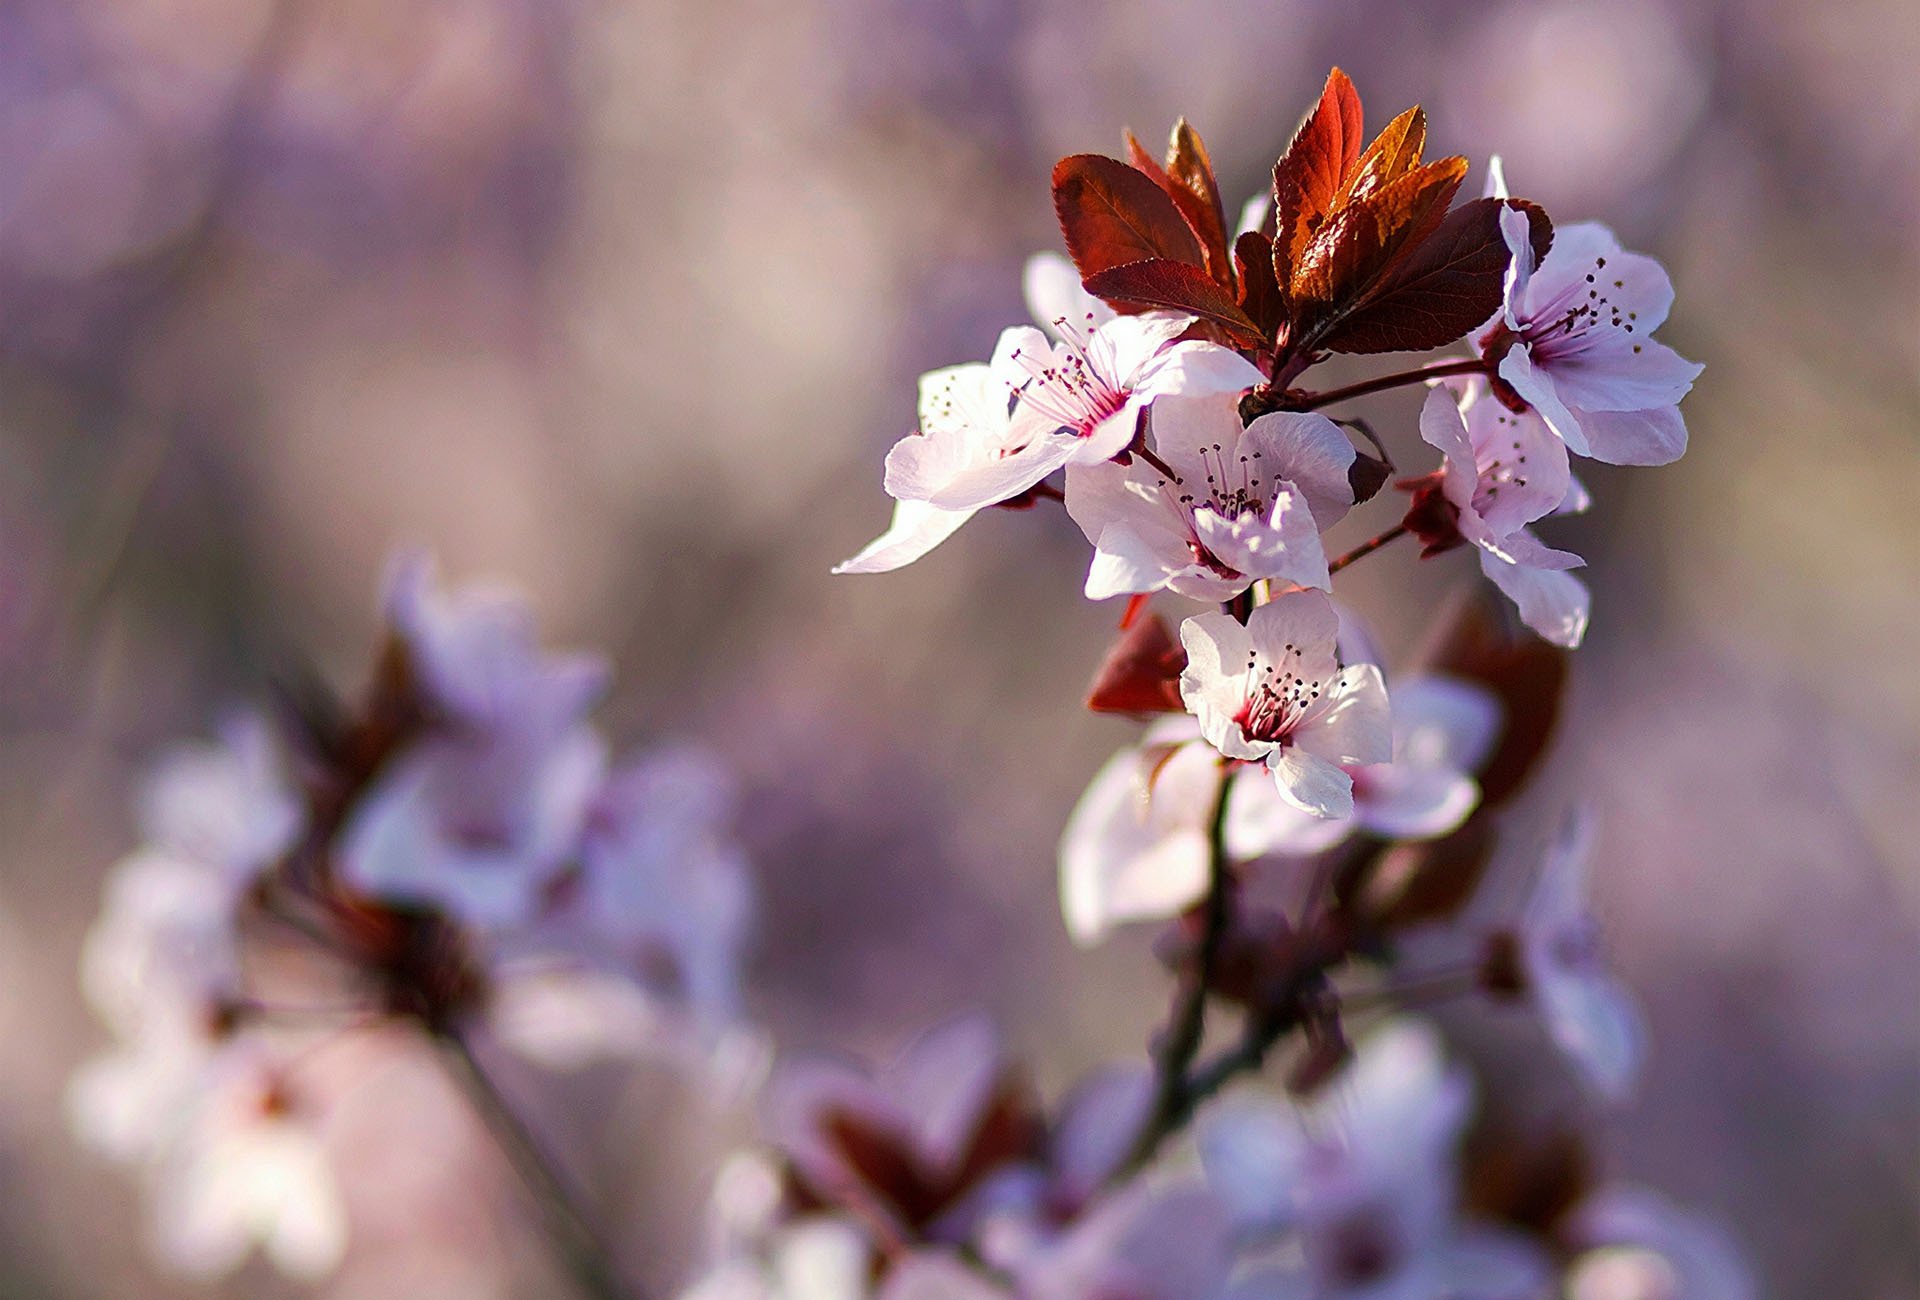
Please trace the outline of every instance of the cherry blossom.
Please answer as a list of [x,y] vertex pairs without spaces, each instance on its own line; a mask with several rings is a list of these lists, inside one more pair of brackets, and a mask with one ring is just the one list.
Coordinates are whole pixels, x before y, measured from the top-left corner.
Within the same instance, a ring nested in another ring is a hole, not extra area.
[[1181,694],[1208,741],[1228,759],[1266,762],[1285,800],[1320,817],[1349,817],[1353,811],[1353,782],[1345,766],[1391,761],[1392,741],[1388,699],[1378,667],[1369,663],[1340,667],[1335,654],[1340,621],[1330,600],[1320,592],[1294,590],[1254,609],[1244,626],[1227,614],[1207,613],[1185,621],[1180,632],[1189,659],[1180,681]]
[[1228,809],[1228,843],[1238,849],[1261,853],[1311,854],[1327,850],[1359,830],[1387,839],[1420,840],[1445,834],[1457,828],[1479,802],[1479,789],[1470,772],[1483,760],[1502,722],[1498,702],[1485,690],[1462,680],[1438,676],[1418,676],[1396,681],[1391,696],[1393,759],[1387,763],[1347,766],[1352,785],[1353,812],[1348,818],[1315,817],[1283,799],[1242,798],[1238,790]]
[[[1219,752],[1202,738],[1194,717],[1162,719],[1138,743],[1120,751],[1098,773],[1068,819],[1059,849],[1061,908],[1070,936],[1082,946],[1099,942],[1117,925],[1172,917],[1201,901],[1209,876],[1209,819],[1222,776]],[[1240,864],[1270,855],[1319,853],[1360,829],[1389,838],[1428,838],[1455,829],[1478,802],[1478,788],[1468,771],[1482,759],[1500,723],[1498,705],[1485,691],[1461,680],[1415,676],[1397,685],[1392,696],[1394,759],[1391,763],[1349,766],[1355,811],[1345,819],[1315,817],[1284,799],[1272,782],[1245,779],[1245,769],[1232,770],[1224,843],[1231,860]]]
[[195,1026],[178,1016],[156,1016],[132,1042],[84,1066],[69,1087],[68,1104],[72,1125],[83,1141],[111,1159],[139,1167],[147,1178],[158,1254],[172,1269],[191,1276],[213,1277],[235,1270],[256,1246],[290,1277],[314,1278],[331,1271],[345,1248],[345,1210],[325,1148],[272,1050],[255,1037],[236,1037],[205,1023]]
[[741,960],[752,918],[754,893],[748,866],[729,832],[738,798],[730,776],[712,756],[688,747],[670,747],[631,760],[608,778],[587,809],[577,867],[554,887],[558,900],[527,933],[503,942],[491,974],[489,1017],[496,1032],[516,1049],[547,1065],[566,1069],[605,1057],[662,1058],[703,1068],[721,1095],[736,1095],[757,1082],[766,1065],[766,1044],[742,1021]]
[[1357,453],[1331,420],[1314,413],[1271,413],[1243,427],[1234,400],[1218,397],[1162,398],[1152,409],[1144,452],[1125,465],[1109,462],[1069,467],[1066,491],[1068,511],[1097,550],[1084,589],[1091,599],[1168,589],[1197,599],[1217,601],[1233,597],[1261,579],[1326,589],[1330,583],[1320,532],[1344,516],[1354,501],[1348,473]]
[[[826,1204],[847,1207],[900,1240],[962,1241],[1001,1192],[990,1176],[1035,1158],[1040,1130],[1023,1083],[1011,1069],[992,1024],[980,1015],[951,1020],[922,1034],[874,1074],[828,1059],[790,1059],[774,1076],[765,1105],[764,1129],[802,1186]],[[888,1153],[882,1162],[871,1158],[877,1149]]]
[[1219,753],[1202,741],[1192,718],[1167,719],[1150,730],[1139,746],[1121,750],[1099,772],[1069,818],[1059,847],[1061,907],[1070,936],[1083,946],[1099,941],[1117,924],[1174,915],[1201,899],[1209,876],[1208,818],[1222,775]]
[[108,871],[101,913],[88,932],[82,951],[82,985],[97,1013],[122,1035],[146,1032],[157,1019],[197,1026],[217,1018],[239,989],[239,957],[235,915],[245,893],[257,875],[291,846],[302,818],[263,722],[250,715],[232,719],[219,742],[181,745],[162,757],[140,789],[137,806],[146,844]]
[[1459,1222],[1453,1157],[1470,1109],[1470,1084],[1464,1072],[1446,1062],[1437,1033],[1418,1022],[1394,1022],[1362,1041],[1354,1061],[1320,1101],[1302,1112],[1284,1102],[1247,1095],[1226,1100],[1202,1119],[1197,1138],[1209,1180],[1246,1241],[1274,1238],[1297,1241],[1300,1263],[1259,1265],[1235,1285],[1234,1298],[1298,1297],[1302,1300],[1427,1300],[1439,1294],[1470,1300],[1501,1300],[1541,1294],[1550,1275],[1541,1251],[1512,1236]]
[[525,922],[576,846],[606,766],[606,746],[583,717],[605,686],[605,666],[592,656],[543,654],[537,647],[530,610],[516,597],[475,587],[446,597],[432,589],[430,568],[421,560],[399,564],[390,587],[389,618],[440,715],[358,806],[342,837],[337,856],[348,882],[372,896],[405,903],[434,905],[477,927],[496,930]]
[[1023,423],[1016,428],[1011,415],[1016,392],[1029,376],[1013,354],[1024,345],[1032,349],[1037,332],[1021,326],[1003,332],[990,363],[961,365],[927,373],[920,379],[918,431],[897,442],[887,456],[885,484],[897,503],[890,529],[859,553],[835,568],[834,573],[889,572],[924,556],[981,509],[1025,492],[1064,464],[1075,449],[1072,438]]
[[1446,457],[1439,488],[1453,511],[1458,535],[1478,549],[1482,570],[1519,608],[1523,621],[1552,643],[1575,648],[1584,637],[1591,602],[1585,585],[1566,571],[1585,564],[1577,555],[1544,546],[1526,525],[1559,510],[1584,506],[1585,493],[1569,475],[1565,450],[1536,413],[1514,414],[1490,398],[1471,394],[1464,419],[1454,390],[1438,385],[1429,394],[1420,419],[1421,437]]
[[929,372],[920,381],[919,428],[888,452],[885,485],[898,504],[889,530],[834,572],[880,572],[900,567],[928,553],[980,509],[1016,498],[1065,465],[1101,462],[1124,450],[1133,440],[1142,412],[1162,394],[1236,393],[1262,381],[1260,372],[1235,352],[1204,341],[1181,340],[1192,318],[1168,313],[1118,316],[1088,295],[1053,262],[1036,257],[1026,272],[1029,301],[1049,332],[1018,325],[1002,332],[990,361]]
[[[1651,257],[1624,251],[1612,232],[1595,222],[1557,226],[1549,253],[1535,266],[1528,214],[1510,206],[1501,213],[1501,228],[1511,255],[1502,314],[1475,342],[1503,379],[1574,452],[1614,464],[1661,465],[1675,460],[1686,451],[1686,428],[1677,406],[1703,368],[1649,337],[1667,317],[1675,295],[1665,270]],[[1505,197],[1504,176],[1495,168],[1492,184],[1498,197]]]
[[1520,916],[1516,932],[1521,983],[1541,1010],[1550,1034],[1595,1090],[1612,1101],[1628,1095],[1641,1069],[1646,1049],[1646,1032],[1639,1008],[1607,967],[1600,941],[1600,928],[1585,897],[1594,835],[1593,818],[1583,810],[1569,816],[1546,854],[1538,878]]

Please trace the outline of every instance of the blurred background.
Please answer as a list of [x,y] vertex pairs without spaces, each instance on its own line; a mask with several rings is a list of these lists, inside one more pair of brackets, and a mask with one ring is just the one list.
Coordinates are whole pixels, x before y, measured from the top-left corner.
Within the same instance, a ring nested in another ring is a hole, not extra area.
[[[1119,611],[1078,598],[1087,546],[1061,512],[989,513],[920,565],[891,577],[827,577],[887,522],[879,458],[913,423],[917,373],[986,354],[1000,326],[1021,319],[1020,262],[1056,240],[1045,180],[1055,156],[1159,137],[1182,112],[1204,132],[1230,194],[1253,194],[1333,62],[1354,74],[1376,122],[1423,101],[1438,152],[1503,153],[1513,185],[1563,221],[1596,217],[1668,263],[1680,297],[1662,338],[1708,367],[1686,408],[1693,450],[1671,469],[1590,472],[1599,509],[1553,534],[1589,557],[1597,598],[1555,779],[1594,796],[1604,819],[1597,887],[1615,955],[1650,1007],[1657,1053],[1640,1103],[1610,1125],[1613,1163],[1731,1224],[1778,1297],[1920,1295],[1920,238],[1920,11],[1908,0],[1429,3],[714,0],[699,5],[468,0],[7,0],[0,4],[0,978],[0,1296],[199,1295],[150,1271],[131,1182],[72,1146],[60,1112],[66,1074],[104,1039],[74,988],[75,955],[106,865],[132,845],[129,789],[157,748],[307,668],[349,689],[369,656],[383,559],[397,543],[430,545],[452,578],[500,574],[530,590],[554,642],[608,648],[619,684],[604,718],[619,739],[703,738],[738,765],[752,793],[746,831],[764,883],[755,1006],[786,1046],[882,1052],[916,1026],[973,1003],[993,1009],[1051,1087],[1102,1057],[1138,1053],[1166,995],[1143,935],[1077,954],[1057,919],[1052,848],[1084,781],[1135,729],[1078,707]],[[361,1152],[353,1256],[326,1296],[543,1295],[522,1216],[475,1191],[491,1169],[450,1118],[413,1152]],[[613,1073],[533,1091],[613,1203],[637,1273],[665,1282],[690,1262],[707,1170],[740,1119],[713,1113],[670,1079]],[[1389,548],[1342,587],[1403,648],[1465,562]],[[1411,394],[1367,407],[1404,466],[1418,465]],[[1392,521],[1384,500],[1342,527],[1346,544]],[[281,1284],[253,1270],[223,1294],[260,1295]]]

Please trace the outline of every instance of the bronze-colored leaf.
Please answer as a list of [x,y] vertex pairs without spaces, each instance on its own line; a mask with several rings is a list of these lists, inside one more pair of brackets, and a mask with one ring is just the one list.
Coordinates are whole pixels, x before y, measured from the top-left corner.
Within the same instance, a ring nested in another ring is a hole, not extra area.
[[1235,303],[1229,291],[1197,266],[1160,257],[1112,267],[1087,277],[1084,283],[1087,291],[1111,303],[1187,312],[1222,325],[1236,341],[1256,345],[1265,337],[1257,325]]
[[1124,141],[1130,165],[1148,176],[1164,189],[1169,188],[1169,178],[1164,167],[1143,145],[1131,130],[1124,131]]
[[1237,238],[1233,250],[1239,289],[1238,303],[1245,315],[1255,323],[1264,340],[1272,340],[1286,314],[1285,296],[1274,280],[1270,238],[1254,231],[1247,231]]
[[1318,231],[1302,253],[1291,290],[1297,347],[1312,346],[1369,297],[1372,289],[1437,229],[1468,167],[1465,158],[1453,157],[1421,165],[1380,189],[1340,209]]
[[1211,160],[1199,135],[1183,117],[1176,123],[1171,136],[1165,170],[1170,195],[1198,239],[1205,255],[1207,270],[1214,280],[1232,292],[1235,282],[1225,210]]
[[1159,258],[1201,266],[1204,258],[1199,245],[1168,193],[1148,175],[1117,160],[1098,155],[1076,155],[1061,159],[1053,170],[1053,199],[1068,250],[1083,277],[1126,263]]
[[1322,338],[1320,345],[1337,352],[1358,353],[1426,350],[1446,346],[1488,320],[1500,306],[1510,256],[1499,223],[1504,202],[1528,212],[1536,246],[1552,236],[1546,213],[1530,202],[1484,198],[1466,203],[1446,216],[1436,230],[1370,291],[1365,302]]
[[1301,126],[1274,170],[1275,234],[1273,256],[1277,283],[1286,286],[1292,281],[1300,255],[1309,240],[1335,206],[1337,196],[1360,154],[1364,120],[1360,98],[1350,79],[1337,67],[1330,73],[1319,102]]
[[1419,165],[1426,135],[1426,122],[1423,110],[1417,104],[1392,120],[1362,153],[1343,185],[1335,206],[1359,199],[1377,191]]

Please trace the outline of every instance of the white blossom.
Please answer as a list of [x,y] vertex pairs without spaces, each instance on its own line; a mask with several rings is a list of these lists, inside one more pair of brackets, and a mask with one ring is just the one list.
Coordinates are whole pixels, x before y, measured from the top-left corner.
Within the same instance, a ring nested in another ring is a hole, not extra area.
[[1364,663],[1340,667],[1335,656],[1340,621],[1329,598],[1317,591],[1292,591],[1254,609],[1244,626],[1227,614],[1207,613],[1187,620],[1180,629],[1189,660],[1180,682],[1182,696],[1208,741],[1227,758],[1267,764],[1284,799],[1322,818],[1351,816],[1353,782],[1345,766],[1389,761],[1393,753],[1388,698],[1378,667]]
[[1348,473],[1357,453],[1333,422],[1315,413],[1272,412],[1243,427],[1231,396],[1163,398],[1152,407],[1146,444],[1151,455],[1136,455],[1124,466],[1111,461],[1070,467],[1067,476],[1067,509],[1097,550],[1085,586],[1091,599],[1166,589],[1198,599],[1218,601],[1234,596],[1261,579],[1326,589],[1330,583],[1320,532],[1344,516],[1354,501]]

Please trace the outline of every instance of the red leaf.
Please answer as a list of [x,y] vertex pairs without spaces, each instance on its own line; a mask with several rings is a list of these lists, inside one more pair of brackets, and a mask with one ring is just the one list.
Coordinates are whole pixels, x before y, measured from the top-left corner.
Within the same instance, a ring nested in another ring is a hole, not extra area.
[[1165,170],[1168,193],[1198,239],[1205,255],[1206,266],[1212,278],[1232,292],[1235,283],[1223,202],[1209,156],[1198,133],[1182,117],[1173,128]]
[[1233,251],[1239,283],[1239,306],[1260,330],[1264,339],[1271,341],[1285,315],[1285,298],[1274,279],[1271,240],[1256,231],[1248,231],[1238,236]]
[[1124,263],[1161,258],[1200,266],[1204,257],[1188,226],[1166,191],[1151,177],[1119,161],[1099,155],[1076,155],[1061,159],[1053,170],[1053,199],[1068,249],[1083,278]]
[[[1364,303],[1321,339],[1321,345],[1336,352],[1359,353],[1426,350],[1446,346],[1488,320],[1500,306],[1510,256],[1500,229],[1501,199],[1476,199],[1449,213],[1433,234],[1375,286]],[[1543,211],[1530,203],[1511,201],[1529,214],[1535,246],[1551,238],[1551,227]]]
[[1169,178],[1163,166],[1141,143],[1129,128],[1124,134],[1129,164],[1148,176],[1164,189],[1169,188]]
[[1464,158],[1453,157],[1422,165],[1336,212],[1318,231],[1303,252],[1291,289],[1298,347],[1317,346],[1319,338],[1365,301],[1377,283],[1394,271],[1399,262],[1426,240],[1440,224],[1468,166]]
[[1333,209],[1341,188],[1360,154],[1363,131],[1363,111],[1358,93],[1345,73],[1336,67],[1331,71],[1318,104],[1299,129],[1274,171],[1275,235],[1274,260],[1277,282],[1284,287],[1290,284],[1299,255],[1320,224]]
[[1377,191],[1419,165],[1426,134],[1424,111],[1417,105],[1399,115],[1382,130],[1360,157],[1343,185],[1336,206],[1363,198]]
[[1137,620],[1115,643],[1097,672],[1086,703],[1092,711],[1135,715],[1185,711],[1177,683],[1186,661],[1185,650],[1171,636],[1164,621],[1156,615]]
[[1239,340],[1259,345],[1264,339],[1261,330],[1233,300],[1228,291],[1213,280],[1197,265],[1156,258],[1113,267],[1087,277],[1084,283],[1089,292],[1111,302],[1187,312],[1220,324]]

